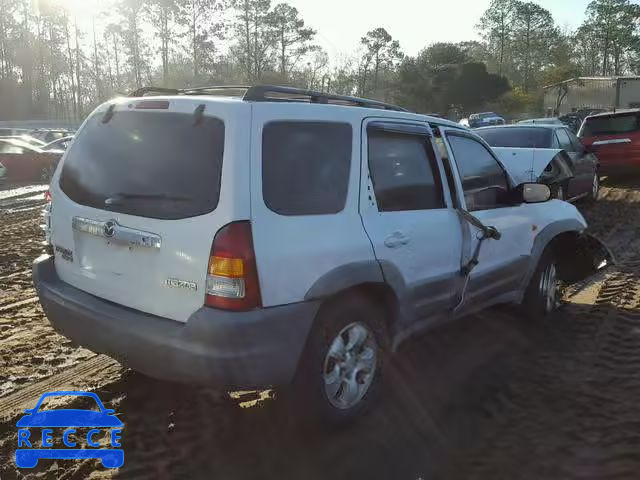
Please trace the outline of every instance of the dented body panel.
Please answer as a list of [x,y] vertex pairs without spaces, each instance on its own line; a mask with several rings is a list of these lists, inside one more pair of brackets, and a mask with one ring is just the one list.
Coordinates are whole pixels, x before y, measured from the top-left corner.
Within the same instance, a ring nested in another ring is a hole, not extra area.
[[573,177],[571,168],[567,161],[565,151],[558,149],[520,148],[494,147],[492,148],[501,162],[510,173],[517,183],[534,182],[540,181],[549,185],[563,182]]

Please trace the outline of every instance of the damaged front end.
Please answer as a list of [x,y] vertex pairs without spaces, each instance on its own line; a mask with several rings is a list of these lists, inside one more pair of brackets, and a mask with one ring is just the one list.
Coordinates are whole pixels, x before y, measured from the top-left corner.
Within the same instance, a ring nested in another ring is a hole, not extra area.
[[552,186],[559,185],[571,179],[574,175],[569,157],[563,149],[521,148],[493,147],[494,151],[503,165],[510,174],[516,185],[529,182],[537,182]]
[[570,232],[562,235],[555,241],[554,246],[557,261],[558,273],[558,278],[563,282],[567,284],[573,284],[586,279],[611,265],[615,264],[615,260],[612,253],[606,245],[594,236],[584,232]]

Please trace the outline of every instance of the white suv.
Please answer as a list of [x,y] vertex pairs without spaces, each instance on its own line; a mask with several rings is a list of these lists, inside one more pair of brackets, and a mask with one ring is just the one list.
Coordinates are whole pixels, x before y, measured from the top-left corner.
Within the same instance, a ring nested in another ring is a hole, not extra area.
[[241,97],[220,94],[237,92],[220,87],[185,90],[145,89],[100,106],[86,120],[56,171],[51,184],[50,240],[52,255],[38,259],[34,267],[34,280],[45,312],[57,331],[80,344],[109,355],[146,374],[163,379],[235,388],[283,386],[292,383],[321,417],[335,422],[350,419],[367,407],[377,391],[384,357],[411,334],[444,321],[502,302],[525,303],[530,314],[545,314],[556,308],[556,279],[577,280],[600,266],[607,253],[582,232],[587,224],[572,204],[550,199],[546,185],[517,185],[482,139],[454,122],[411,113],[381,102],[281,87],[258,86],[247,89]]

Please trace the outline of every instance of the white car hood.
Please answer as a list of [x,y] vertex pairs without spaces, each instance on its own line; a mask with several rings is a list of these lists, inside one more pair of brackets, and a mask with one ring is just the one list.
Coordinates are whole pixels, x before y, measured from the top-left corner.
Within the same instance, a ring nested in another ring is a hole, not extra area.
[[550,163],[562,150],[556,149],[524,148],[492,147],[498,158],[515,182],[516,185],[527,182],[536,182]]

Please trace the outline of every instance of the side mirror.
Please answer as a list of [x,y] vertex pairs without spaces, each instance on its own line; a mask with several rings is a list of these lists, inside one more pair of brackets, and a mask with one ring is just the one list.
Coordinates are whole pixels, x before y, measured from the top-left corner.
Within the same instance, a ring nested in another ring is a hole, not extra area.
[[551,190],[547,185],[538,183],[526,183],[519,185],[517,190],[521,193],[521,200],[525,203],[541,203],[549,201],[551,198]]

